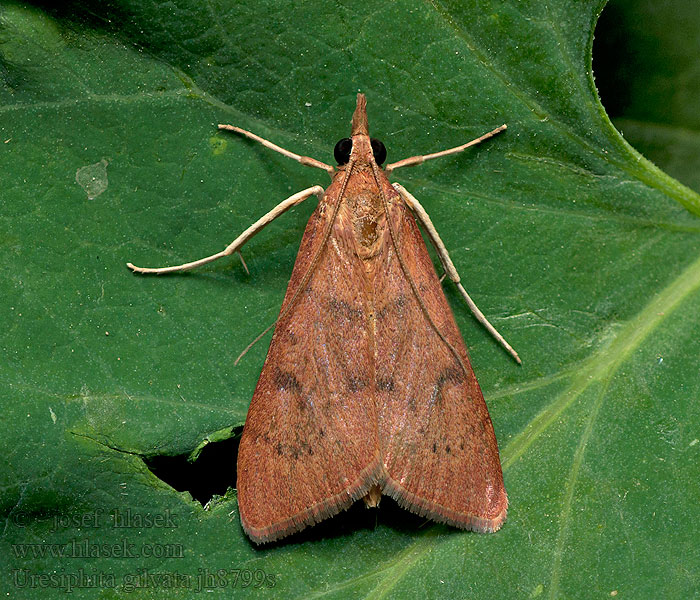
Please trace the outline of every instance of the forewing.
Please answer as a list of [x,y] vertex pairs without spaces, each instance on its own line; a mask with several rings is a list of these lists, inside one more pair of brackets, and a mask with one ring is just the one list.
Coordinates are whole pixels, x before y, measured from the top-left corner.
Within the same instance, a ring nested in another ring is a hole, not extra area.
[[[465,346],[414,218],[400,198],[390,188],[385,192],[390,198],[390,215],[404,266],[399,262],[393,242],[387,237],[382,255],[384,264],[378,268],[375,278],[377,357],[377,384],[378,391],[380,444],[387,477],[383,491],[411,511],[460,527],[481,531],[495,531],[505,519],[507,503],[495,434],[482,394],[470,364]],[[408,277],[416,284],[413,290]]]
[[238,498],[243,527],[253,540],[260,543],[277,539],[337,513],[365,494],[381,473],[377,428],[377,412],[373,389],[371,342],[367,325],[366,276],[354,246],[347,214],[342,206],[335,219],[331,232],[305,289],[292,301],[323,238],[332,209],[322,202],[308,223],[266,360],[250,406],[240,445],[238,459]]

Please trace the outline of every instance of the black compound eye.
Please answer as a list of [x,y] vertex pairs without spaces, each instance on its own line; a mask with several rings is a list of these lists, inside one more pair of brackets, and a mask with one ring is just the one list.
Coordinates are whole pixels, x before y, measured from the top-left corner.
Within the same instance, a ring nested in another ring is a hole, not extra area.
[[343,138],[335,144],[334,152],[334,156],[336,161],[338,165],[342,165],[347,164],[350,158],[352,147],[352,138]]
[[386,148],[382,142],[376,139],[372,138],[370,141],[375,160],[378,165],[382,165],[385,161],[387,157],[387,153]]

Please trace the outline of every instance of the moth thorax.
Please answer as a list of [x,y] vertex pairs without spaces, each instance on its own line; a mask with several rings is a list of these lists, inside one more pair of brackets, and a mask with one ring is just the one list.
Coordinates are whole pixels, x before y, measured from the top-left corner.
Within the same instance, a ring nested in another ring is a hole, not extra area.
[[380,236],[380,218],[383,212],[383,208],[379,194],[368,190],[360,192],[349,197],[347,203],[351,216],[353,227],[355,237],[360,247],[369,249],[376,244]]

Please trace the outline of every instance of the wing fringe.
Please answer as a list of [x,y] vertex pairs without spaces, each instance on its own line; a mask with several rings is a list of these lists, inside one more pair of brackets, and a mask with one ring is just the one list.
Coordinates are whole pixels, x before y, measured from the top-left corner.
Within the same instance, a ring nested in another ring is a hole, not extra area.
[[354,482],[344,490],[309,507],[303,511],[285,519],[261,528],[253,527],[247,523],[243,514],[241,512],[241,521],[244,530],[257,545],[272,542],[297,532],[331,517],[348,508],[357,500],[365,496],[372,486],[381,483],[385,476],[381,458],[378,453],[375,460],[362,471]]
[[508,499],[505,494],[505,504],[500,512],[492,518],[488,518],[468,513],[461,513],[419,496],[403,488],[395,481],[387,476],[383,490],[383,494],[390,496],[404,509],[437,522],[443,523],[463,529],[483,533],[492,533],[500,529],[507,517]]

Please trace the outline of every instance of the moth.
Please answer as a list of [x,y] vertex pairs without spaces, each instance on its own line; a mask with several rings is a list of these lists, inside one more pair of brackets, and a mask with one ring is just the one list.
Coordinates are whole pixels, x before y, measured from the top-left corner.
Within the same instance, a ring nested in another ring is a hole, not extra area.
[[270,221],[314,194],[319,202],[306,227],[268,353],[247,416],[237,458],[237,491],[242,528],[257,545],[277,540],[338,513],[362,497],[368,506],[376,506],[384,493],[412,512],[459,528],[483,532],[498,531],[506,517],[508,503],[493,426],[461,336],[416,221],[421,222],[445,270],[478,319],[519,362],[517,354],[493,328],[466,293],[442,241],[422,206],[404,187],[387,179],[393,170],[462,151],[505,130],[506,124],[464,145],[441,152],[408,158],[383,167],[387,157],[383,143],[369,136],[365,95],[358,94],[349,138],[341,139],[334,148],[336,167],[291,152],[236,126],[220,125],[309,166],[326,170],[333,180],[326,190],[317,185],[293,195],[256,222],[221,252],[193,262],[166,268],[128,267],[139,273],[164,273],[194,268],[235,252]]

